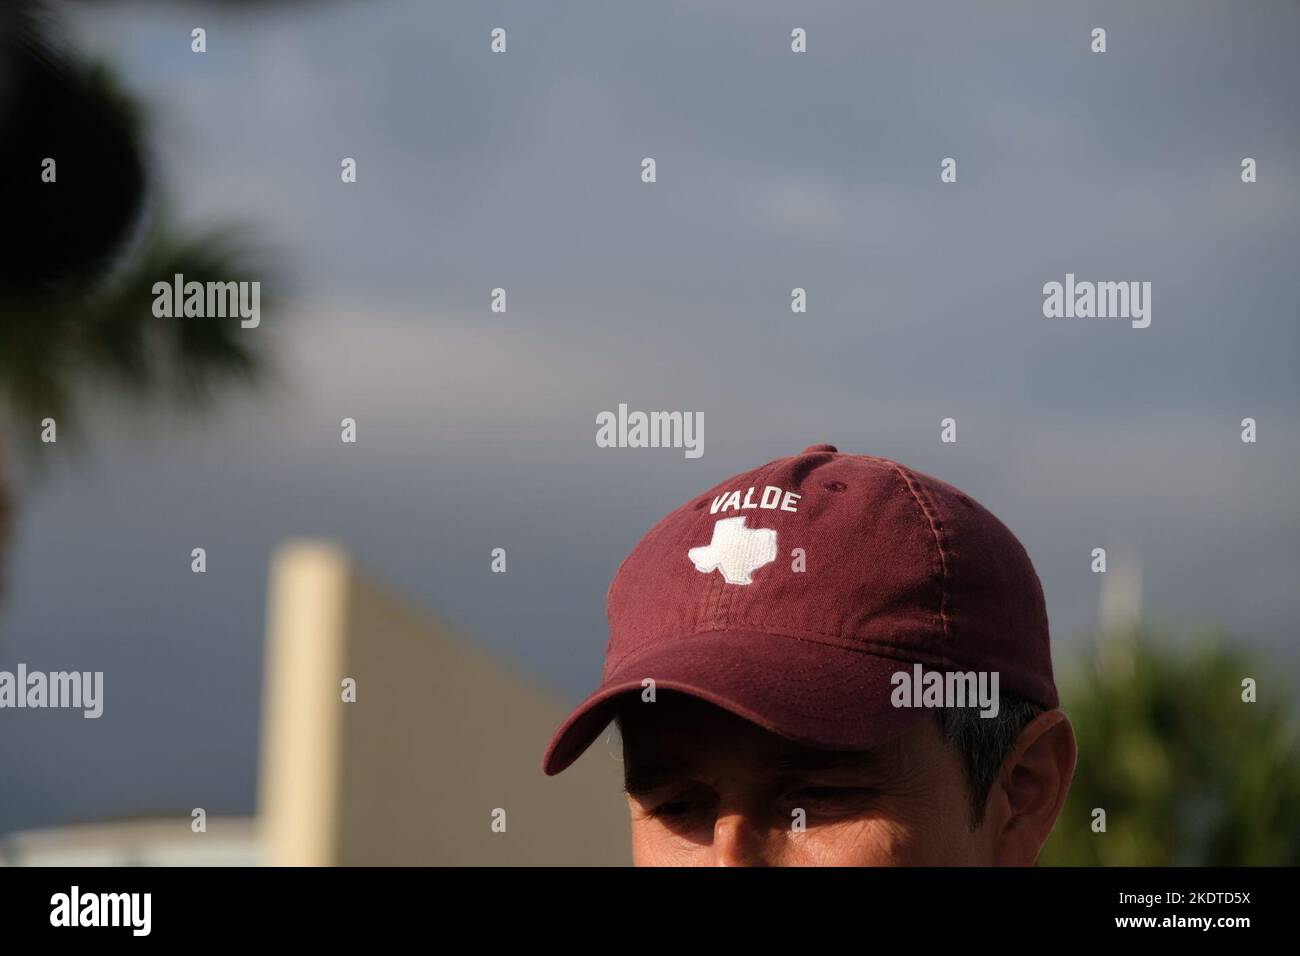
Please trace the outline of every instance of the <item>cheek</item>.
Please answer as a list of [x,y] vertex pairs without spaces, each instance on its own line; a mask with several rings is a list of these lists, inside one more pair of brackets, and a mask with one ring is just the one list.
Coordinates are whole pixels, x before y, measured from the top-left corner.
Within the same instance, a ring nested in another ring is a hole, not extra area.
[[954,820],[942,815],[925,814],[915,817],[910,812],[908,818],[880,816],[816,828],[790,840],[786,862],[790,865],[817,866],[913,866],[968,865],[978,861],[975,837],[965,825],[965,818]]
[[666,867],[691,865],[694,856],[703,849],[700,844],[691,842],[654,821],[640,821],[633,819],[631,827],[632,864],[637,867]]
[[950,781],[936,776],[924,790],[888,799],[878,812],[862,818],[813,828],[799,836],[791,835],[787,856],[792,865],[835,866],[909,866],[976,865],[987,862],[984,834],[970,831],[970,807],[963,776]]
[[882,866],[897,865],[914,852],[915,836],[907,826],[896,821],[872,818],[815,827],[802,834],[790,834],[784,861],[787,865],[810,866]]

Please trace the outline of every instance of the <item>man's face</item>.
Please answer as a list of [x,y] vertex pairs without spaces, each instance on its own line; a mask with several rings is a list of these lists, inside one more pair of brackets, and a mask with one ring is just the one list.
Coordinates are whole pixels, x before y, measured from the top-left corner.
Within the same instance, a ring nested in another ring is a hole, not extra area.
[[[864,865],[975,865],[995,862],[995,841],[986,826],[972,831],[971,805],[961,757],[945,745],[936,720],[922,720],[894,741],[869,751],[847,754],[812,749],[795,744],[707,703],[685,696],[662,694],[655,703],[630,702],[620,717],[631,819],[633,856],[636,866],[707,865],[859,866]],[[803,810],[804,828],[794,826]]]

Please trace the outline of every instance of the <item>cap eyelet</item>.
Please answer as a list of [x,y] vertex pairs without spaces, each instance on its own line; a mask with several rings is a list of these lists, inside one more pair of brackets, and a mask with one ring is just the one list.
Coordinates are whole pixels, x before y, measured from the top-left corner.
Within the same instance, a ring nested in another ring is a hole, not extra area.
[[823,486],[825,489],[834,493],[840,493],[847,490],[847,486],[844,482],[835,480],[825,482]]

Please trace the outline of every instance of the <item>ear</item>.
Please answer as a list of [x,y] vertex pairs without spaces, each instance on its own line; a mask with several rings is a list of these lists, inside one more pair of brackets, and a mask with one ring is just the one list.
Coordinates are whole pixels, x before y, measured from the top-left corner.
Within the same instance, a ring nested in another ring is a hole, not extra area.
[[1005,759],[994,788],[1001,822],[994,841],[994,861],[997,865],[1026,866],[1034,864],[1065,802],[1077,761],[1077,746],[1071,724],[1063,712],[1058,709],[1041,714],[1022,730],[1011,753]]

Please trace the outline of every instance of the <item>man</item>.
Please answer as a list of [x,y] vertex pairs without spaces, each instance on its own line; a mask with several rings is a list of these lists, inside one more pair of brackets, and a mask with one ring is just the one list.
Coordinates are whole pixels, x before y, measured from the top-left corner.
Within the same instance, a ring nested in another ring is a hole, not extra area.
[[635,864],[644,865],[1032,865],[1066,799],[1077,757],[1072,727],[1058,707],[1042,588],[1023,546],[997,518],[952,486],[886,459],[841,454],[831,445],[817,445],[726,481],[671,513],[651,529],[620,567],[607,594],[610,632],[602,685],[559,727],[542,762],[546,774],[560,773],[615,719],[621,732]]

